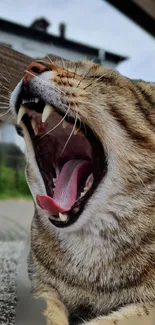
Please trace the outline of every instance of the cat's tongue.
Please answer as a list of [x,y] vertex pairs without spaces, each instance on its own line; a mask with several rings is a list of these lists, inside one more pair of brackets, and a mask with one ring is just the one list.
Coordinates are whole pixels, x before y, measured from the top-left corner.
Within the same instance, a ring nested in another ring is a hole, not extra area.
[[36,198],[38,204],[41,208],[46,210],[52,214],[55,215],[59,214],[59,212],[63,213],[69,211],[74,204],[77,198],[78,184],[83,178],[87,179],[87,178],[91,172],[90,168],[90,164],[91,163],[86,160],[77,160],[73,159],[75,160],[70,160],[65,163],[59,175],[56,180],[56,185],[53,198],[49,196],[45,196],[37,195]]

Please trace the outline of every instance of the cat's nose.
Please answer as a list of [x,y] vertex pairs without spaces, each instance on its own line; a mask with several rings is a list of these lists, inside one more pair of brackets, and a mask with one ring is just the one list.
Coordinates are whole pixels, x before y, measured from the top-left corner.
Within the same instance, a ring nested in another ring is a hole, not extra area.
[[24,84],[26,84],[34,77],[48,70],[49,72],[49,67],[47,70],[47,66],[46,66],[42,63],[34,61],[34,62],[31,63],[26,70],[24,76],[23,80]]

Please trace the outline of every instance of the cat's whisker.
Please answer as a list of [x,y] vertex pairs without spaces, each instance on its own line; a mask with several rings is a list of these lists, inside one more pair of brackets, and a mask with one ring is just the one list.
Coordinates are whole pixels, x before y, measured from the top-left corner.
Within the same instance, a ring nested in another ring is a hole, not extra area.
[[2,77],[8,84],[9,82],[9,80],[1,73],[0,72],[0,77]]
[[0,97],[7,99],[9,102],[9,98],[5,96],[0,94]]
[[74,79],[77,71],[78,66],[78,62],[77,62],[75,67],[74,74]]
[[[0,118],[6,115],[11,111],[11,108],[9,108],[5,113],[2,114],[0,114]],[[0,107],[0,108],[3,108],[3,107]],[[5,107],[4,108],[5,108]]]
[[87,77],[91,70],[92,70],[93,66],[91,66],[91,68],[86,71],[81,78],[77,86],[75,87],[78,88],[82,81],[83,80]]
[[[96,77],[94,79],[93,78],[94,82],[92,82],[89,84],[86,87],[83,88],[84,90],[93,85],[105,76],[105,74],[102,75],[96,79]],[[95,80],[94,79],[95,79]]]
[[74,133],[76,127],[77,119],[77,114],[75,118],[75,123],[74,124],[71,132],[67,140],[61,153],[60,155],[61,157],[64,152],[69,142],[69,141]]
[[[12,76],[11,75],[6,65],[3,64],[3,66],[9,77],[11,79]],[[7,81],[7,78],[6,79]],[[8,82],[9,84],[9,81]]]
[[[54,65],[54,63],[49,56],[48,54],[47,57],[52,64]],[[62,83],[63,83],[62,80],[61,75],[59,75],[60,78]],[[62,63],[63,61],[63,59],[61,58]]]
[[10,102],[0,102],[0,104],[5,105],[7,105],[8,107],[9,103]]
[[6,86],[1,83],[0,82],[0,87],[1,87],[7,90],[8,92],[9,88],[9,87]]

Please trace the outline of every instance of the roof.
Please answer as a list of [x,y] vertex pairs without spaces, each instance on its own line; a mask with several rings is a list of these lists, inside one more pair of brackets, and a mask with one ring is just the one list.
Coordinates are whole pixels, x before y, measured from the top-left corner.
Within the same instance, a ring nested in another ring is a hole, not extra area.
[[149,33],[154,36],[155,36],[155,5],[154,1],[150,0],[105,0],[128,17]]
[[[91,57],[98,57],[100,49],[77,42],[66,39],[66,38],[62,39],[61,37],[55,36],[51,34],[36,30],[30,27],[28,27],[21,25],[2,19],[0,19],[0,30],[7,32],[11,34],[15,34],[29,39],[37,40],[40,42],[49,43],[53,44],[58,47],[61,47],[69,49],[80,53],[85,54]],[[120,55],[105,51],[105,60],[110,61],[116,63],[118,63],[127,58]]]

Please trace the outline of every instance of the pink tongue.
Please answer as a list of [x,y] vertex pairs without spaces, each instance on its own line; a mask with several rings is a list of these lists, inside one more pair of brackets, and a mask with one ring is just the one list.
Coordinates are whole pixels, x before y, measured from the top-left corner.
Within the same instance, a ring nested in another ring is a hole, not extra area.
[[69,211],[74,204],[77,198],[78,181],[79,182],[85,175],[85,180],[86,180],[90,173],[90,162],[89,162],[85,160],[69,160],[69,161],[65,163],[59,175],[56,180],[56,185],[53,198],[49,196],[45,196],[37,195],[36,198],[38,204],[41,208],[46,210],[52,214],[57,215],[60,211],[61,213]]

